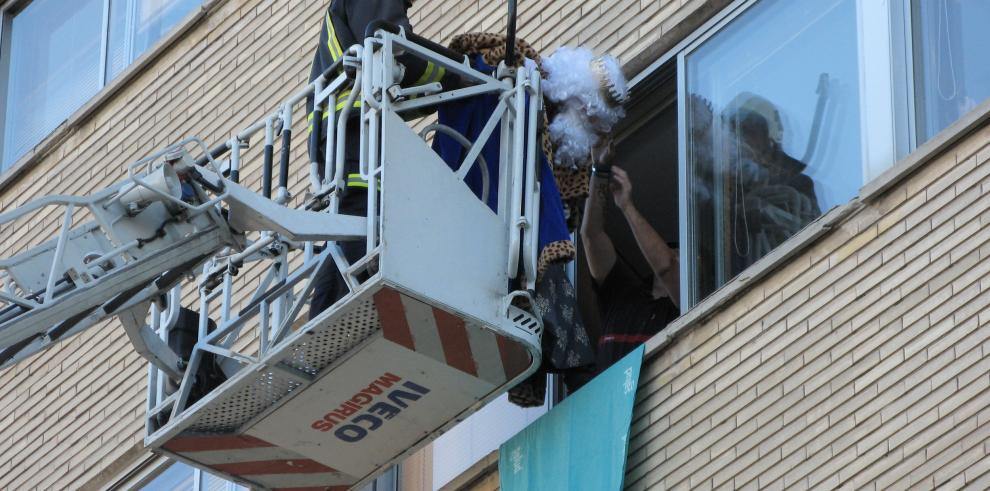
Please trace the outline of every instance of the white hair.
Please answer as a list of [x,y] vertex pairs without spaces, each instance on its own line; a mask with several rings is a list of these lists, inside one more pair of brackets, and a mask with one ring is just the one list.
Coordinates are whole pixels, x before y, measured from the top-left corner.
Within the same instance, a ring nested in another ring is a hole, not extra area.
[[[606,56],[596,59],[592,51],[586,48],[561,47],[543,61],[545,79],[542,84],[544,96],[559,108],[549,128],[550,136],[556,147],[555,164],[571,167],[587,165],[590,160],[591,150],[598,142],[601,134],[610,132],[626,113],[620,104],[628,95],[626,82],[618,62],[614,57]],[[596,73],[596,63],[602,73]]]

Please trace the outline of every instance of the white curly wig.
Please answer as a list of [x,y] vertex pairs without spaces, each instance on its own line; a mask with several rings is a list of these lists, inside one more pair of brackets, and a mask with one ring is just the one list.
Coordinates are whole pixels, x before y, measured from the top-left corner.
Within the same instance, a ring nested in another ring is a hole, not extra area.
[[595,57],[591,50],[584,48],[561,47],[542,62],[545,76],[542,86],[545,98],[558,106],[558,112],[549,126],[551,140],[556,144],[555,164],[563,166],[572,167],[588,165],[591,151],[598,142],[601,134],[610,132],[625,114],[622,105],[628,97],[628,88],[618,61],[612,56]]

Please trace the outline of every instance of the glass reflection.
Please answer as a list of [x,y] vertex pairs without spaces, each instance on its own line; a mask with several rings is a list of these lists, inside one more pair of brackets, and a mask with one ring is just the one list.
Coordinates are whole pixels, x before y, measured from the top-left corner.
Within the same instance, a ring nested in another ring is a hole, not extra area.
[[967,0],[913,0],[913,9],[915,64],[917,91],[918,135],[922,143],[954,122],[990,96],[990,65],[986,61],[987,40],[984,30],[990,21],[990,2]]
[[696,303],[790,238],[832,206],[845,203],[855,195],[863,180],[856,0],[762,0],[743,13],[685,57],[687,98],[686,131],[688,220],[687,229],[690,304]]

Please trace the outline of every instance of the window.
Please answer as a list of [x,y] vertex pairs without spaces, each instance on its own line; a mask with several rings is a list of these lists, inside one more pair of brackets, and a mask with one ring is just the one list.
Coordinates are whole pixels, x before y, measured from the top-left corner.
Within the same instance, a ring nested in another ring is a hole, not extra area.
[[[642,207],[655,226],[665,230],[676,224],[681,252],[682,310],[688,310],[830,209],[849,202],[865,184],[990,97],[990,64],[984,63],[982,27],[990,23],[990,2],[963,0],[736,0],[635,80],[630,115],[617,152],[642,174],[634,179],[654,191],[652,208]],[[674,177],[656,146],[670,130],[677,132],[678,169]],[[668,98],[643,98],[664,84],[676,88],[676,119],[662,120]],[[663,187],[673,179],[679,181],[677,193]],[[671,196],[677,196],[677,218],[672,217]],[[664,176],[659,182],[648,181],[650,175]]]
[[0,42],[0,95],[3,101],[0,117],[0,171],[5,170],[36,145],[169,30],[194,7],[200,4],[202,0],[32,0],[16,11],[10,10],[0,12],[2,27]]
[[169,465],[160,473],[148,481],[136,487],[142,491],[247,491],[247,488],[235,484],[182,463],[176,462]]
[[11,20],[9,32],[9,59],[7,91],[4,98],[5,106],[2,171],[39,142],[68,116],[99,90],[101,84],[99,69],[103,2],[99,0],[37,0],[30,3]]
[[681,131],[685,142],[686,231],[688,279],[689,304],[696,303],[771,251],[830,208],[851,200],[863,183],[863,150],[861,142],[860,44],[858,40],[856,0],[763,0],[749,8],[716,34],[688,49],[681,62],[684,113]]
[[911,0],[910,14],[913,33],[913,52],[915,89],[914,98],[918,140],[926,141],[990,97],[990,64],[986,60],[987,33],[982,32],[990,22],[990,2],[966,0]]
[[203,0],[113,0],[111,3],[108,51],[106,67],[106,79],[111,80],[115,78],[142,53],[150,47],[180,21],[196,6]]

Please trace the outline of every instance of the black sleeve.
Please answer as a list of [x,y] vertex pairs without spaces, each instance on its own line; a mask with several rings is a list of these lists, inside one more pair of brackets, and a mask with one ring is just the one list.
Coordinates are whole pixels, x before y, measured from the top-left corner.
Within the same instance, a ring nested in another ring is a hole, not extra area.
[[309,81],[311,82],[327,68],[333,63],[333,57],[329,51],[328,42],[329,31],[326,19],[328,18],[326,14],[321,19],[321,29],[314,55]]
[[355,40],[360,40],[364,39],[366,27],[372,22],[380,19],[397,25],[405,29],[407,33],[412,33],[412,27],[408,18],[405,5],[405,0],[351,0],[347,5],[347,20]]
[[[352,0],[348,5],[347,18],[356,39],[364,39],[365,29],[373,21],[382,19],[404,28],[408,35],[414,32],[408,17],[405,5],[405,0]],[[397,59],[407,68],[401,84],[405,87],[436,82],[440,82],[446,87],[453,87],[460,81],[459,77],[453,74],[448,74],[445,69],[436,66],[407,53]]]
[[[332,63],[332,57],[329,51],[327,41],[329,33],[325,14],[321,21],[321,32],[319,36],[313,59],[309,81],[312,82],[328,68]],[[311,94],[307,96],[308,142],[308,153],[311,161],[322,161],[319,142],[320,135],[319,126],[323,121],[315,121],[313,111],[314,96]]]

